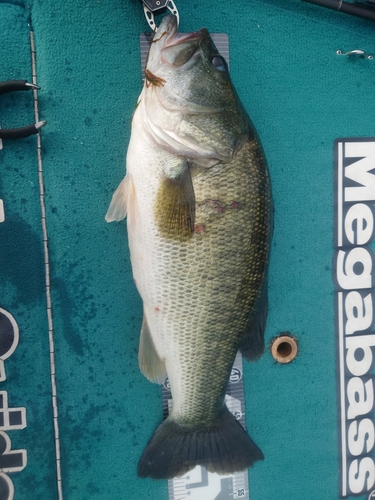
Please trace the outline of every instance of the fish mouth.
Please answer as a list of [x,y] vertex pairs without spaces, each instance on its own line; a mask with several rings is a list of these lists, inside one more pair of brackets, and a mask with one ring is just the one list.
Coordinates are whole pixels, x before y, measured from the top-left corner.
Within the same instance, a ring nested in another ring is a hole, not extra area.
[[153,42],[157,42],[164,38],[164,48],[171,47],[189,41],[199,40],[203,37],[208,33],[206,28],[203,28],[195,32],[191,32],[182,34],[178,33],[177,17],[171,14],[163,19],[159,27],[158,32],[154,38]]
[[153,43],[158,44],[156,53],[159,52],[161,57],[161,63],[166,64],[172,68],[182,68],[187,69],[197,61],[197,57],[200,51],[201,45],[205,38],[209,38],[209,33],[205,27],[195,32],[191,32],[182,34],[178,33],[177,18],[173,15],[168,15],[163,20],[159,27],[157,34],[153,39]]

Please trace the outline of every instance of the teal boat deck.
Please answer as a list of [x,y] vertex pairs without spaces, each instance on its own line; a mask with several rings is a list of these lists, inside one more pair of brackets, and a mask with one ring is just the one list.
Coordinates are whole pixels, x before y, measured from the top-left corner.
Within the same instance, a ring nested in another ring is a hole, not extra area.
[[[148,382],[138,370],[137,352],[143,308],[133,282],[127,247],[126,223],[106,225],[104,217],[113,192],[123,176],[132,115],[141,87],[139,33],[148,29],[140,2],[133,0],[88,0],[0,2],[0,80],[32,79],[30,31],[35,41],[39,115],[48,122],[41,132],[41,159],[38,163],[37,137],[4,141],[0,154],[0,198],[3,202],[5,219],[0,225],[0,310],[11,314],[19,328],[19,342],[13,352],[0,353],[6,372],[0,383],[3,414],[18,414],[18,420],[0,426],[1,453],[0,500],[4,500],[14,484],[14,500],[168,500],[168,482],[137,479],[136,465],[146,443],[162,417],[161,388]],[[339,137],[375,137],[375,61],[369,58],[336,54],[358,49],[375,54],[374,24],[296,0],[177,2],[181,31],[194,31],[204,26],[212,32],[223,32],[229,35],[232,80],[262,140],[270,168],[275,208],[275,225],[270,271],[266,352],[258,362],[244,365],[247,429],[266,456],[249,471],[250,500],[338,500],[341,490],[334,285],[332,266],[334,254],[334,140]],[[3,128],[19,127],[34,122],[34,105],[31,91],[0,95],[0,120]],[[284,331],[297,337],[300,351],[295,361],[285,365],[275,362],[268,348],[272,339]],[[49,257],[51,314],[47,313],[44,246],[40,202],[40,169],[42,164]],[[57,396],[52,399],[51,361]],[[9,463],[9,445],[19,461]],[[358,498],[366,500],[375,486]]]

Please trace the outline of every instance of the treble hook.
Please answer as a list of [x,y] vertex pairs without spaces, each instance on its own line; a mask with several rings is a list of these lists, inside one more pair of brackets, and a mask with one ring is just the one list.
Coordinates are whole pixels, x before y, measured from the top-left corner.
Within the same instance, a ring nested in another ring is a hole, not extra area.
[[147,21],[151,29],[156,33],[158,29],[155,22],[154,13],[163,9],[168,9],[171,13],[177,17],[177,26],[179,23],[179,14],[176,6],[173,0],[143,0],[143,5],[144,13]]

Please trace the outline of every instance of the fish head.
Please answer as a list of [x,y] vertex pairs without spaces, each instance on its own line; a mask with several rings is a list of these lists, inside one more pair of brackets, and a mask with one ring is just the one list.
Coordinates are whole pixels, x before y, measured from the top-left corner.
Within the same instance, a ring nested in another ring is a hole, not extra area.
[[194,104],[211,108],[221,108],[226,105],[233,92],[226,61],[219,53],[207,29],[203,28],[195,32],[182,34],[178,33],[177,18],[173,15],[168,15],[163,20],[151,44],[146,67],[146,79],[150,85],[161,87],[181,97],[181,101],[185,98]]
[[218,51],[207,29],[203,28],[195,32],[179,34],[175,15],[168,15],[163,20],[151,44],[146,65],[144,94],[148,128],[158,144],[177,154],[228,161],[233,154],[235,148],[248,129],[248,120],[230,79],[227,63]]

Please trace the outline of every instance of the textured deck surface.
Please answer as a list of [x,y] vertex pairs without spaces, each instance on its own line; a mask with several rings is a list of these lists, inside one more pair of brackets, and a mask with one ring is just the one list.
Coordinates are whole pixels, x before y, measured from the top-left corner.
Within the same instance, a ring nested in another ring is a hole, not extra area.
[[[139,33],[148,29],[138,0],[88,0],[0,2],[0,80],[31,79],[30,28],[35,34],[40,117],[48,122],[42,133],[42,153],[50,264],[62,483],[60,490],[66,500],[168,500],[168,482],[136,479],[137,460],[162,415],[160,388],[149,383],[138,371],[137,353],[142,314],[141,303],[133,284],[124,223],[107,225],[103,220],[113,191],[123,176],[132,113],[141,88]],[[244,364],[247,429],[266,457],[249,472],[251,500],[333,500],[339,498],[334,287],[332,277],[333,239],[333,144],[336,137],[375,136],[374,60],[338,56],[335,51],[359,49],[374,53],[373,24],[294,0],[282,3],[276,0],[233,2],[209,0],[205,2],[180,2],[181,31],[194,31],[205,25],[211,32],[225,32],[229,35],[232,80],[260,135],[270,167],[276,212],[269,285],[269,317],[266,335],[267,347],[273,337],[287,330],[298,338],[301,353],[291,365],[276,364],[268,350],[256,364]],[[5,142],[0,154],[0,198],[4,203],[5,221],[0,224],[0,308],[14,315],[20,334],[18,346],[5,362],[6,380],[0,382],[0,391],[7,391],[9,408],[26,408],[26,428],[4,428],[14,450],[27,450],[27,464],[21,472],[9,472],[17,500],[40,499],[57,500],[55,438],[51,391],[49,328],[47,320],[36,137]],[[4,129],[33,122],[33,101],[31,92],[0,96],[0,120]]]

